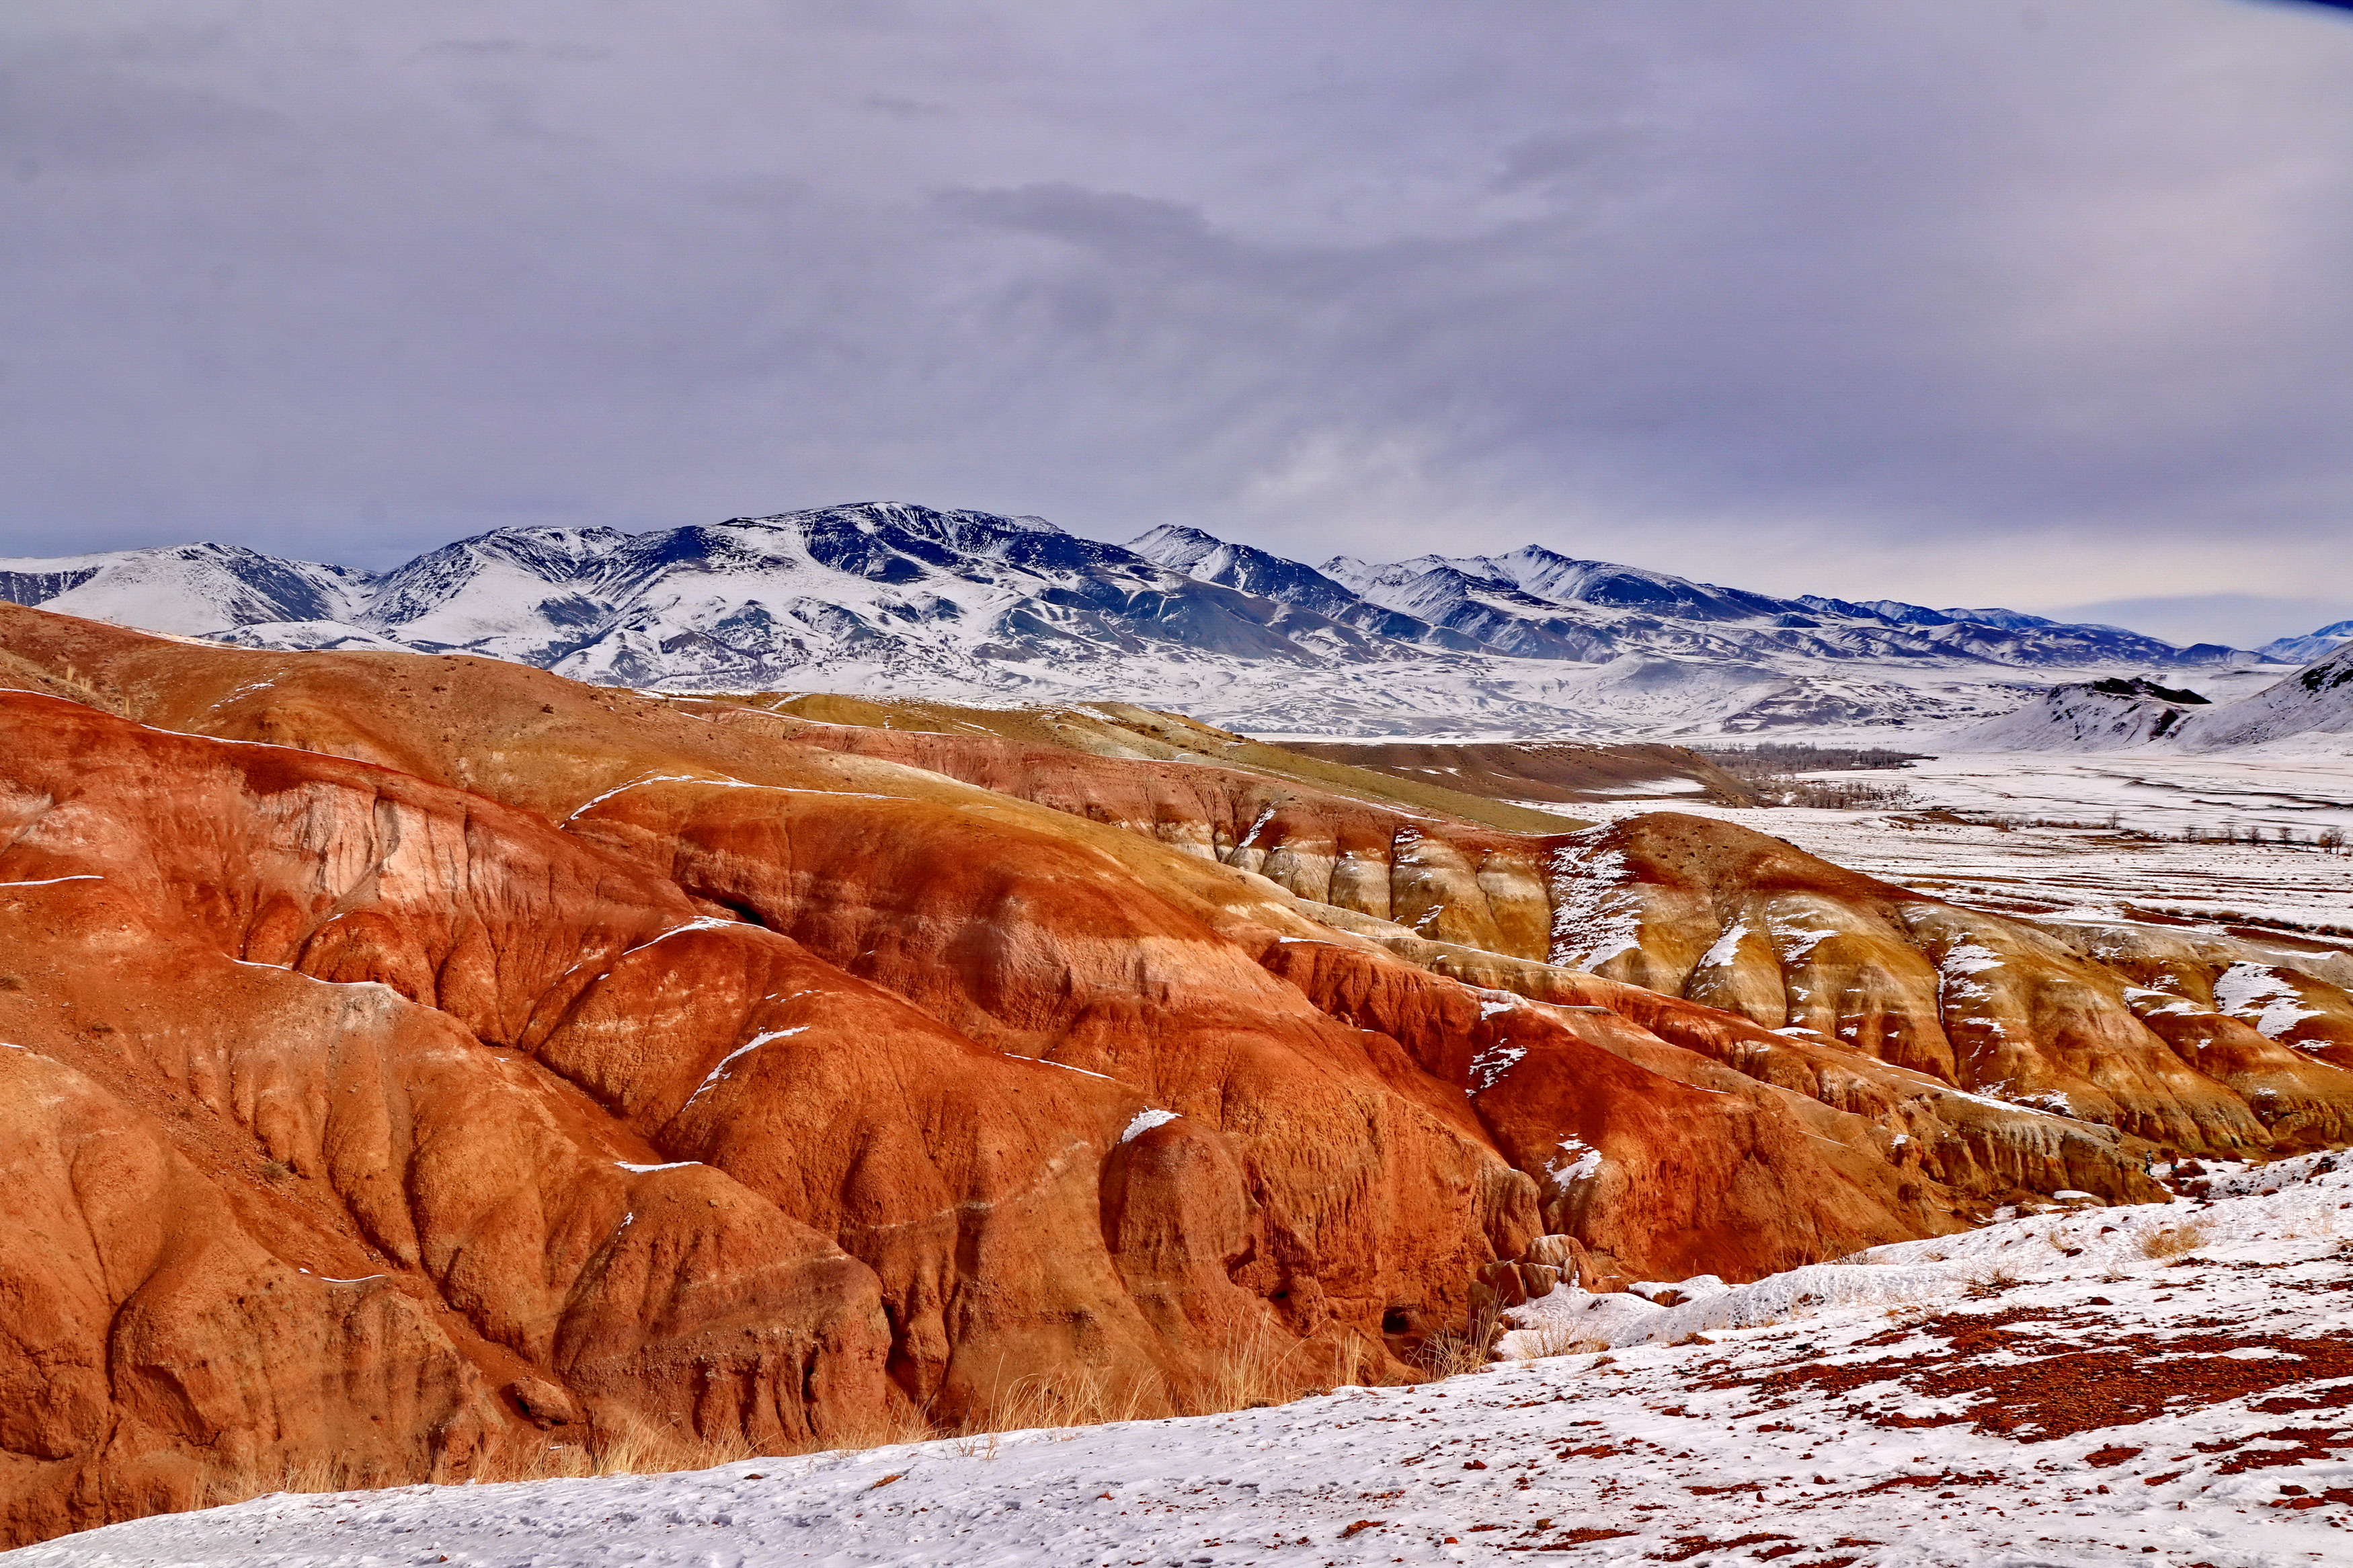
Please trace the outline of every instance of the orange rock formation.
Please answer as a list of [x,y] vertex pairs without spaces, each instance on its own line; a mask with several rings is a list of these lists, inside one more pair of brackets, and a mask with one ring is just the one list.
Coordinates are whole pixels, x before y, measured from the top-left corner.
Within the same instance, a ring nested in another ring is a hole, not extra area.
[[[1134,1391],[1146,1409],[1200,1403],[1240,1336],[1289,1345],[1303,1376],[1356,1357],[1393,1374],[1475,1304],[1557,1278],[1746,1276],[1945,1228],[2019,1188],[2149,1197],[2144,1137],[2201,1150],[2343,1138],[2334,984],[2296,971],[2318,1022],[2280,1040],[2217,1008],[2212,953],[2111,951],[1852,877],[1750,834],[1664,816],[1599,834],[1526,837],[1237,766],[847,725],[584,687],[481,658],[231,651],[0,605],[0,1542],[176,1507],[326,1454],[382,1480],[480,1474],[534,1444],[647,1427],[776,1446],[843,1440],[888,1406],[946,1420],[985,1410],[1012,1378],[1079,1373]],[[2071,1097],[2063,1117],[1966,1090]]]

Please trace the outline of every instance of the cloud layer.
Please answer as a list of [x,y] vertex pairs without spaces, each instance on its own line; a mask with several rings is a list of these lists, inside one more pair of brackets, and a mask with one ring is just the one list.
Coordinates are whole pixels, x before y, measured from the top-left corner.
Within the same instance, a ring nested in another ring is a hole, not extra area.
[[666,8],[517,0],[325,9],[291,0],[19,0],[0,24],[0,551],[27,554],[207,536],[370,563],[504,522],[664,524],[869,497],[1036,512],[1108,538],[1181,521],[1306,557],[1504,548],[1527,541],[1766,589],[2034,606],[2200,594],[2353,600],[2353,24],[2326,9],[2205,0],[2096,0],[1956,6],[1922,0],[1278,4],[702,0]]

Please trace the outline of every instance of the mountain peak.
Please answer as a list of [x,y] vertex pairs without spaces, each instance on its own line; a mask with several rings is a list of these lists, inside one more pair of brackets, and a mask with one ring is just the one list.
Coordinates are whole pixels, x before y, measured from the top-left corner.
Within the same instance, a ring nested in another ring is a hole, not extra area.
[[1202,530],[1181,524],[1160,524],[1127,542],[1125,548],[1148,560],[1173,570],[1187,573],[1217,552],[1238,548]]
[[732,518],[721,526],[760,526],[800,530],[828,524],[847,524],[869,531],[881,527],[896,527],[938,538],[955,533],[1000,533],[1068,536],[1066,531],[1044,518],[1029,514],[1008,515],[962,509],[937,509],[918,503],[897,501],[859,501],[765,515]]

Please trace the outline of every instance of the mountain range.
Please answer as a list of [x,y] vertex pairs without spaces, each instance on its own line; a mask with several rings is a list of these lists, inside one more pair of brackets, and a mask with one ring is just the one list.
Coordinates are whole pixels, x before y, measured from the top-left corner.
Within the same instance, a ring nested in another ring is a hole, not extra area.
[[2068,679],[2158,672],[2259,685],[2268,652],[2173,644],[2114,626],[2063,623],[2008,610],[1768,595],[1526,546],[1509,554],[1373,563],[1341,555],[1314,567],[1185,526],[1161,526],[1122,546],[1076,536],[1039,518],[866,502],[632,534],[611,529],[506,528],[448,544],[383,574],[278,557],[206,542],[46,560],[0,560],[0,598],[151,630],[270,649],[356,648],[485,654],[601,684],[666,689],[818,689],[1036,702],[1119,696],[1264,732],[1736,733],[1794,727],[1951,727],[2010,712]]
[[2055,686],[2016,711],[1942,737],[1940,743],[1952,749],[1978,751],[2107,751],[2154,744],[2192,752],[2221,751],[2294,739],[2336,752],[2353,732],[2353,641],[2347,641],[2267,687],[2232,701],[2216,703],[2191,690],[2168,688],[2144,678],[2104,679]]
[[2275,639],[2257,649],[2265,657],[2281,662],[2301,664],[2316,659],[2353,640],[2353,619],[2346,619],[2325,626],[2306,636]]

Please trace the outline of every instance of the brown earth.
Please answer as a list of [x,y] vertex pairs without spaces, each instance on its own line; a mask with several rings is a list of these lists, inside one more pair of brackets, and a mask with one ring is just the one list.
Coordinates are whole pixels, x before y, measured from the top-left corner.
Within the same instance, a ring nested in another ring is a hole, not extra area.
[[[2232,1079],[2205,1074],[2118,1004],[2128,978],[2060,941],[1665,816],[1596,834],[1524,835],[1142,710],[918,730],[596,689],[483,658],[233,651],[0,605],[0,1541],[17,1542],[252,1487],[324,1455],[376,1481],[497,1474],[528,1450],[649,1430],[773,1447],[852,1441],[878,1419],[986,1420],[1012,1381],[1090,1378],[1147,1411],[1214,1405],[1239,1342],[1285,1345],[1293,1374],[1401,1376],[1477,1303],[1571,1268],[1588,1281],[1758,1273],[1949,1228],[2018,1189],[2153,1198],[2136,1131],[2200,1149],[2279,1141],[2288,1117],[2248,1110],[2248,1089],[2299,1097],[2295,1137],[2324,1138],[2335,1103],[2234,1034]],[[1839,928],[1805,963],[1776,946],[1781,1016],[1763,961],[1704,995],[1688,975],[1738,909],[1785,907]],[[1966,1096],[1973,1062],[2019,1059],[2101,1089],[2112,1126]],[[2012,989],[1955,1009],[1922,974],[1963,941],[2017,955]],[[1641,906],[1636,943],[1583,971],[1550,961],[1616,898]],[[1834,997],[1788,1035],[1799,980]],[[2029,1036],[1972,1052],[1968,1018]]]
[[1564,742],[1452,742],[1349,741],[1291,742],[1287,749],[1323,760],[1504,801],[1567,805],[1657,794],[1661,784],[1679,785],[1689,798],[1738,805],[1757,805],[1756,793],[1737,776],[1690,748],[1653,742],[1596,744]]

